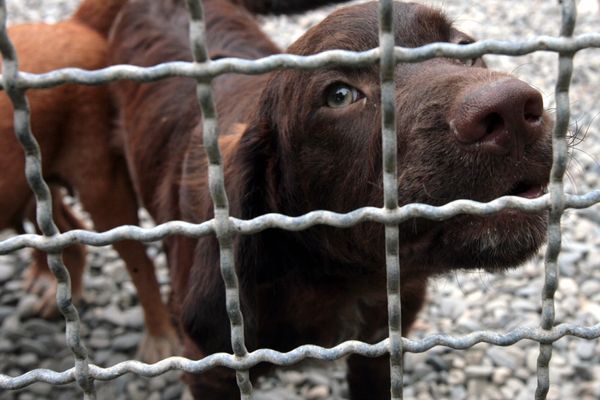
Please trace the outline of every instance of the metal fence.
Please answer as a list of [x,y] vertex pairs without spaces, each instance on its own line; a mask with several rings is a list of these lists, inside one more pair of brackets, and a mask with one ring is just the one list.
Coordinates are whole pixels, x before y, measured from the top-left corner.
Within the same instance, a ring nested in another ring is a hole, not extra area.
[[[26,153],[26,176],[36,198],[38,223],[43,235],[24,234],[0,242],[0,255],[26,247],[33,247],[47,252],[50,267],[58,282],[57,303],[66,321],[66,341],[74,356],[74,367],[64,372],[36,369],[16,377],[0,375],[0,389],[19,389],[38,381],[55,385],[76,382],[84,392],[84,398],[95,399],[94,381],[114,379],[128,372],[148,377],[160,375],[174,368],[197,374],[220,365],[235,369],[242,399],[251,399],[253,390],[247,370],[262,361],[278,365],[290,365],[307,358],[335,360],[349,354],[358,354],[371,357],[390,353],[392,399],[402,399],[402,352],[423,352],[437,345],[464,350],[482,342],[504,346],[526,339],[538,341],[540,348],[537,364],[538,383],[535,398],[545,399],[549,388],[549,366],[554,342],[567,335],[588,339],[600,338],[600,324],[586,327],[569,324],[554,325],[554,294],[558,284],[557,258],[561,247],[561,216],[566,208],[585,208],[600,202],[600,189],[581,195],[568,195],[563,190],[563,178],[567,162],[567,130],[569,122],[569,91],[574,56],[580,49],[600,47],[600,32],[573,36],[576,17],[575,0],[562,0],[562,25],[559,37],[542,36],[522,41],[485,40],[469,45],[435,43],[412,49],[394,47],[392,0],[380,0],[380,48],[358,53],[334,50],[310,56],[276,55],[253,61],[234,59],[209,60],[206,53],[202,6],[199,0],[188,0],[194,62],[171,62],[147,68],[119,65],[95,71],[64,69],[38,75],[20,72],[15,51],[6,33],[6,8],[4,0],[0,0],[0,50],[4,60],[1,84],[13,103],[15,131]],[[49,190],[42,176],[39,148],[31,132],[26,91],[33,88],[47,88],[67,83],[102,84],[122,79],[146,82],[173,76],[192,77],[198,81],[198,98],[204,117],[204,142],[209,161],[209,185],[215,208],[215,218],[200,224],[172,221],[149,229],[123,226],[101,233],[80,230],[59,233],[53,221]],[[377,62],[381,65],[384,202],[383,208],[365,207],[343,214],[319,210],[297,217],[274,214],[263,215],[251,220],[240,220],[229,215],[210,80],[223,73],[259,74],[277,69],[292,68],[310,70],[330,65],[367,66]],[[556,123],[553,135],[553,163],[548,194],[533,200],[508,196],[486,203],[460,200],[438,207],[421,204],[398,206],[397,191],[394,65],[399,62],[416,62],[440,56],[453,58],[468,59],[487,54],[522,55],[542,50],[556,52],[559,56],[559,74],[556,86]],[[196,238],[214,233],[219,238],[222,271],[227,291],[227,308],[230,320],[233,354],[214,354],[197,361],[173,356],[151,365],[130,360],[105,369],[89,363],[86,349],[80,338],[80,322],[76,308],[72,305],[68,273],[62,261],[61,252],[68,245],[79,243],[95,246],[104,246],[120,240],[156,241],[175,234]],[[235,234],[254,234],[270,227],[298,231],[320,224],[343,228],[365,221],[374,221],[385,225],[389,326],[389,337],[375,345],[349,340],[332,348],[304,345],[286,353],[265,349],[248,352],[245,345],[237,279],[233,263],[231,238]],[[533,211],[549,210],[548,245],[545,257],[545,282],[542,294],[542,325],[535,328],[519,328],[503,333],[480,331],[457,337],[440,334],[427,336],[420,340],[410,340],[401,336],[400,315],[400,262],[398,256],[398,224],[415,217],[442,220],[459,214],[490,215],[506,209]]]

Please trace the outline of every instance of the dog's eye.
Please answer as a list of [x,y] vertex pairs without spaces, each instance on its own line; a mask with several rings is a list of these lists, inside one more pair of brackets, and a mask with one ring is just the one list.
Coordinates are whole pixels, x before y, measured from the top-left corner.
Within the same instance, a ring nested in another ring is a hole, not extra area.
[[345,84],[339,83],[332,85],[326,89],[325,96],[326,105],[331,108],[339,108],[347,106],[355,102],[364,97],[362,93],[355,88]]

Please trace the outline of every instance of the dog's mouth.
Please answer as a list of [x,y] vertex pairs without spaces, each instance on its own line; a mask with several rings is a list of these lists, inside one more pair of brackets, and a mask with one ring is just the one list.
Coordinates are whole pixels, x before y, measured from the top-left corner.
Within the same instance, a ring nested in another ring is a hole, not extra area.
[[519,181],[504,195],[511,196],[516,196],[531,199],[537,198],[543,196],[547,191],[547,183],[540,183],[525,181]]

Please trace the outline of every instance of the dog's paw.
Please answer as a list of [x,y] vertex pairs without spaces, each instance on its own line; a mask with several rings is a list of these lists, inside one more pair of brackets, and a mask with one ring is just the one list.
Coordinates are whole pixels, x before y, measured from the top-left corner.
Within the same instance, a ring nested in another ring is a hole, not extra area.
[[[36,295],[39,299],[33,310],[32,314],[47,319],[53,319],[60,316],[60,312],[58,308],[56,299],[57,287],[57,283],[56,279],[49,269],[34,262],[26,269],[23,279],[23,287],[26,292]],[[76,303],[80,301],[82,294],[80,289],[72,293],[72,301]]]
[[146,363],[154,363],[168,357],[179,355],[181,354],[182,344],[174,328],[170,328],[172,329],[164,335],[151,335],[147,333],[144,336],[138,347],[135,358]]

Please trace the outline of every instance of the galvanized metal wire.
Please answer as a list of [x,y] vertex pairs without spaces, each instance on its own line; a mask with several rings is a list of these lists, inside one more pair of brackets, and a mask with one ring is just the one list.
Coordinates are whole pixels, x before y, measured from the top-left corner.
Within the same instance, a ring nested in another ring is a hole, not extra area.
[[[275,228],[293,231],[301,231],[317,225],[327,225],[339,228],[347,228],[363,222],[377,222],[383,224],[400,224],[412,218],[425,218],[440,221],[462,214],[470,214],[483,216],[495,214],[503,210],[510,209],[528,213],[533,213],[550,209],[550,194],[531,200],[513,196],[505,196],[486,203],[482,203],[470,200],[457,200],[442,206],[434,206],[416,203],[405,205],[392,210],[372,207],[364,207],[344,214],[321,210],[310,212],[300,216],[292,217],[275,213],[266,214],[249,220],[243,220],[233,217],[229,217],[235,231],[240,234],[254,234],[270,228]],[[27,247],[48,251],[55,251],[77,243],[95,246],[105,246],[121,240],[135,240],[145,242],[152,242],[174,235],[180,235],[197,238],[214,233],[214,219],[197,224],[181,221],[171,221],[148,229],[135,226],[122,226],[100,233],[83,230],[74,230],[58,234],[50,238],[34,234],[25,234],[9,238],[0,242],[0,256]],[[582,195],[565,194],[565,208],[580,209],[589,207],[600,202],[600,190],[594,190]]]
[[[212,93],[210,77],[197,80],[197,96],[202,110],[203,130],[203,146],[207,155],[208,165],[209,190],[214,206],[214,218],[213,226],[219,245],[221,274],[225,284],[226,298],[226,308],[230,324],[231,344],[235,356],[240,359],[246,358],[248,353],[245,343],[243,314],[241,310],[239,284],[234,264],[233,233],[232,224],[229,218],[229,208],[224,179],[224,170],[219,146],[216,111]],[[195,62],[210,62],[205,41],[206,33],[203,18],[203,8],[200,0],[188,0],[187,4],[190,14],[190,35],[192,51]],[[252,398],[252,386],[249,375],[249,370],[236,370],[236,380],[243,400],[248,400]]]
[[[556,85],[555,97],[557,104],[557,110],[555,126],[553,136],[553,164],[550,175],[549,189],[551,205],[549,214],[548,237],[548,245],[545,257],[545,279],[542,294],[542,313],[541,328],[547,330],[551,330],[555,322],[555,312],[554,297],[558,284],[558,257],[561,246],[561,220],[565,206],[563,178],[566,170],[568,156],[567,152],[568,146],[566,138],[570,116],[569,87],[573,69],[573,62],[574,52],[561,51],[559,55],[559,74]],[[548,393],[550,385],[550,377],[549,364],[552,356],[553,344],[549,343],[540,343],[540,351],[537,362],[537,379],[538,383],[535,394],[536,400],[545,399]],[[560,36],[567,37],[572,35],[575,27],[576,15],[576,3],[572,0],[561,0],[562,6],[562,20]]]
[[[97,85],[122,80],[130,80],[140,82],[150,82],[175,76],[199,79],[213,78],[226,73],[260,74],[279,69],[289,68],[311,70],[333,65],[359,67],[371,65],[379,61],[382,51],[378,48],[362,52],[355,52],[340,50],[332,50],[309,56],[282,54],[273,55],[256,60],[225,58],[205,63],[169,62],[150,67],[141,67],[129,65],[119,65],[91,71],[74,68],[64,68],[41,74],[19,72],[15,85],[20,88],[47,88],[67,83],[76,83],[90,85]],[[437,57],[444,57],[460,59],[471,59],[487,54],[520,56],[539,51],[564,52],[575,52],[588,48],[600,48],[600,33],[587,33],[572,37],[540,36],[520,41],[484,40],[467,45],[461,45],[446,43],[434,43],[416,48],[394,47],[394,62],[418,62]]]
[[[381,58],[380,63],[380,75],[382,114],[382,145],[383,153],[382,160],[384,200],[384,211],[390,212],[398,208],[397,169],[396,99],[395,66],[393,55],[395,40],[394,33],[393,0],[382,0],[379,4],[379,37]],[[398,224],[385,224],[385,233],[386,270],[388,313],[389,350],[390,356],[391,400],[402,399],[403,375],[403,358],[401,312],[401,281],[399,259],[399,229]]]
[[[380,47],[365,52],[329,51],[312,56],[276,55],[257,60],[225,59],[212,61],[207,58],[202,5],[199,0],[187,0],[190,16],[190,39],[194,62],[170,62],[147,68],[121,65],[94,71],[86,71],[70,68],[38,74],[20,72],[15,51],[6,32],[6,9],[4,0],[0,0],[0,51],[4,60],[0,85],[14,105],[15,130],[26,154],[26,176],[36,199],[38,220],[43,235],[28,234],[15,236],[0,242],[0,255],[26,247],[33,247],[48,252],[49,264],[58,282],[57,304],[66,321],[66,341],[75,358],[74,367],[64,372],[36,369],[14,378],[0,374],[0,389],[19,389],[36,382],[44,382],[56,385],[77,382],[87,398],[94,398],[94,380],[111,380],[129,372],[147,377],[156,376],[172,370],[200,373],[219,366],[235,369],[242,400],[253,398],[248,370],[262,361],[284,366],[294,364],[308,358],[335,360],[350,354],[372,357],[390,354],[392,399],[402,399],[402,352],[424,352],[437,345],[466,350],[479,342],[507,346],[528,338],[540,343],[536,399],[545,399],[549,389],[549,366],[554,342],[567,335],[588,339],[600,338],[600,324],[589,327],[568,324],[554,325],[554,294],[558,284],[557,259],[561,244],[561,216],[567,208],[585,208],[600,202],[600,189],[579,196],[564,193],[563,180],[567,157],[566,133],[569,122],[569,89],[574,56],[580,49],[600,47],[600,33],[572,36],[575,23],[576,8],[574,0],[561,0],[563,18],[560,37],[543,36],[521,41],[487,40],[468,45],[436,43],[412,49],[394,47],[392,0],[380,0]],[[214,218],[201,224],[173,221],[148,229],[132,226],[123,226],[101,233],[79,230],[59,233],[53,221],[51,198],[42,174],[40,151],[30,128],[26,89],[47,88],[68,83],[96,85],[123,79],[148,82],[174,76],[190,77],[197,80],[197,95],[203,116],[203,141],[209,162],[209,187],[214,206]],[[319,210],[295,217],[278,214],[266,214],[247,221],[230,217],[216,125],[216,113],[211,88],[211,79],[225,73],[258,74],[284,68],[311,70],[332,65],[360,67],[377,63],[381,66],[384,203],[382,208],[366,207],[343,214]],[[394,67],[398,62],[417,62],[439,56],[468,59],[486,54],[523,55],[537,51],[551,51],[559,54],[559,75],[556,87],[556,123],[553,138],[553,164],[548,194],[534,200],[508,196],[484,203],[467,200],[458,200],[439,207],[422,204],[398,206],[397,191]],[[79,314],[72,304],[69,275],[61,259],[61,250],[75,243],[103,246],[122,240],[155,241],[175,234],[196,238],[215,233],[219,242],[222,276],[224,280],[233,354],[212,354],[200,360],[171,357],[150,365],[131,360],[106,368],[90,365],[81,339]],[[367,221],[385,224],[389,338],[374,345],[350,340],[332,348],[304,345],[286,353],[263,348],[250,353],[246,350],[238,280],[235,270],[232,238],[234,234],[253,234],[269,228],[299,231],[318,224],[346,228]],[[398,251],[398,224],[415,217],[444,220],[459,214],[490,215],[506,209],[534,212],[550,210],[549,240],[546,254],[541,326],[536,328],[518,328],[506,333],[480,331],[458,337],[442,334],[427,336],[417,341],[401,337],[400,270]]]
[[[18,87],[16,83],[18,79],[18,61],[16,51],[9,38],[6,29],[7,18],[5,0],[0,0],[0,50],[3,60],[3,87],[14,107],[14,127],[15,133],[25,152],[25,170],[27,182],[34,194],[36,203],[36,213],[38,226],[45,237],[52,237],[59,232],[53,220],[52,211],[52,200],[49,189],[43,178],[40,149],[36,140],[32,133],[30,123],[30,107],[24,89]],[[94,383],[89,374],[89,362],[86,347],[81,343],[80,326],[80,321],[77,310],[72,303],[72,294],[69,274],[62,260],[61,250],[54,252],[49,252],[47,256],[49,268],[57,279],[57,290],[56,299],[58,308],[66,322],[66,341],[73,354],[75,361],[75,377],[78,384],[84,392],[84,398],[95,399]]]

